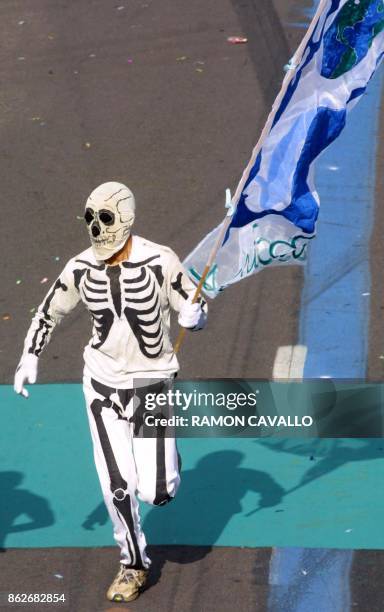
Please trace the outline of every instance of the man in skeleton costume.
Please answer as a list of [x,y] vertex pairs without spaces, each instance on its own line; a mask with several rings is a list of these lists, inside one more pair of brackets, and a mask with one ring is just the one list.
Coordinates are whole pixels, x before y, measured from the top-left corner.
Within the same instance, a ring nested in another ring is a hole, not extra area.
[[146,580],[150,561],[146,553],[146,540],[141,528],[136,493],[143,501],[156,505],[165,504],[175,496],[180,481],[178,455],[174,438],[161,436],[146,438],[132,435],[135,422],[132,414],[144,391],[167,392],[179,367],[170,339],[170,309],[177,311],[179,325],[194,330],[201,329],[206,322],[207,307],[204,301],[192,302],[195,288],[172,250],[131,234],[135,213],[135,200],[132,192],[124,184],[109,182],[96,187],[86,202],[85,217],[92,246],[69,261],[38,309],[26,337],[23,354],[15,374],[14,391],[28,398],[24,384],[36,382],[39,356],[47,344],[55,325],[82,300],[94,321],[92,337],[84,352],[84,390],[97,470],[106,504],[114,527],[114,537],[121,550],[120,570],[106,595],[110,601],[131,601],[137,597]]

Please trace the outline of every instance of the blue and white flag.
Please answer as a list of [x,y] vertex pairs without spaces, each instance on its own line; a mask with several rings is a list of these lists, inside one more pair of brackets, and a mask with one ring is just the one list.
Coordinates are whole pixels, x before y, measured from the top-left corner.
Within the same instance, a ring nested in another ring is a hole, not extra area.
[[[281,90],[275,102],[260,139],[256,146],[233,199],[234,214],[206,236],[185,260],[184,264],[193,280],[200,280],[209,255],[217,240],[221,244],[214,263],[203,285],[204,293],[213,298],[228,285],[236,282],[269,266],[305,262],[308,245],[314,237],[319,208],[319,198],[313,183],[313,168],[315,159],[343,130],[348,112],[364,92],[383,55],[384,49],[384,0],[322,0],[305,37],[291,61]],[[223,242],[220,234],[224,232]]]

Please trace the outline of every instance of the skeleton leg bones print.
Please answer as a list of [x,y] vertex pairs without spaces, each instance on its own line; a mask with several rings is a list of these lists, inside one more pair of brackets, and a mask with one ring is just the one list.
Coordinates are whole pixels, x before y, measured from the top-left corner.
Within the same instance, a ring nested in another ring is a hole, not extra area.
[[146,542],[141,528],[136,494],[144,501],[154,505],[163,505],[175,496],[180,481],[176,441],[159,430],[155,439],[136,435],[138,419],[135,409],[149,385],[155,393],[171,385],[179,366],[170,338],[170,310],[179,312],[179,324],[194,331],[204,327],[207,316],[207,306],[204,300],[192,304],[195,288],[173,250],[130,233],[135,213],[135,201],[132,193],[124,184],[104,183],[93,191],[86,204],[85,218],[92,246],[70,260],[36,312],[25,340],[24,351],[15,375],[14,390],[28,398],[25,382],[35,383],[39,358],[56,326],[81,300],[89,312],[93,323],[92,336],[84,351],[84,390],[97,470],[104,497],[114,528],[115,539],[120,547],[122,567],[106,596],[113,601],[129,601],[137,597],[145,581],[150,561],[145,552]]
[[[84,378],[84,390],[93,445],[95,462],[102,489],[105,502],[114,527],[114,536],[121,550],[121,561],[124,565],[137,569],[148,568],[150,563],[145,551],[146,541],[141,529],[136,492],[141,500],[154,505],[162,505],[172,500],[177,491],[180,481],[177,450],[174,438],[158,436],[153,438],[145,438],[134,435],[134,417],[137,393],[136,389],[112,389],[92,379]],[[170,386],[170,380],[165,380],[150,386],[140,388],[139,392],[163,392],[165,388]]]

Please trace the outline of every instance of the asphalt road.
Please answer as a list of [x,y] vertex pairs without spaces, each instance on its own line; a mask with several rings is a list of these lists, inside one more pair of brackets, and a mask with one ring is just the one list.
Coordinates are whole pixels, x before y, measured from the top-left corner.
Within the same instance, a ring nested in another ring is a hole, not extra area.
[[[297,44],[301,31],[285,29],[288,2],[214,0],[177,3],[165,0],[160,3],[132,0],[119,4],[91,0],[50,2],[42,0],[27,3],[14,0],[0,4],[0,39],[2,43],[0,106],[0,166],[4,217],[3,250],[5,254],[0,301],[0,383],[11,383],[31,314],[68,259],[89,245],[82,217],[85,198],[101,181],[116,180],[127,183],[135,193],[137,204],[136,232],[158,243],[170,245],[182,259],[224,215],[224,188],[235,188],[283,78],[282,68]],[[211,304],[208,330],[188,337],[181,353],[182,377],[270,377],[277,346],[294,343],[302,272],[291,267],[242,282]],[[187,553],[153,551],[157,573],[164,564],[163,576],[137,605],[147,610],[178,609],[230,610],[238,603],[241,609],[266,609],[268,553],[233,549],[227,551],[189,548]],[[51,578],[56,567],[64,562],[63,574],[69,577],[70,611],[105,610],[104,591],[116,569],[117,549],[8,551],[2,558],[2,591],[16,588],[23,567],[23,589],[52,590]],[[82,349],[88,340],[91,325],[81,306],[61,324],[41,361],[39,382],[80,381],[82,374]],[[241,34],[249,38],[248,45],[229,45],[226,37]],[[265,579],[254,578],[255,563]],[[277,299],[283,290],[284,303]]]
[[[37,306],[67,260],[88,246],[88,239],[82,218],[85,199],[97,184],[110,180],[124,181],[133,189],[137,200],[136,233],[173,248],[182,259],[224,215],[224,188],[235,188],[283,78],[282,69],[303,31],[286,27],[288,2],[220,0],[175,3],[169,0],[160,3],[131,0],[126,5],[90,0],[76,2],[39,0],[27,3],[13,0],[0,6],[0,29],[2,45],[0,108],[0,166],[3,206],[3,251],[7,257],[2,268],[0,382],[11,383],[33,308]],[[181,355],[182,377],[270,377],[277,346],[295,343],[302,270],[295,268],[272,271],[240,283],[211,303],[209,326],[203,334],[189,335]],[[39,382],[81,381],[83,347],[89,339],[90,325],[81,305],[61,325],[41,361]],[[230,45],[226,38],[241,33],[249,38],[248,45]],[[294,6],[289,15],[296,18]]]
[[[121,610],[133,612],[231,612],[236,609],[240,612],[265,612],[268,608],[268,597],[275,590],[284,589],[284,585],[271,585],[268,575],[268,568],[271,550],[266,548],[253,549],[169,546],[165,547],[148,547],[154,566],[147,589],[136,601],[129,604],[112,604],[105,600],[105,586],[111,582],[116,571],[116,548],[78,549],[33,549],[23,553],[22,591],[28,593],[56,593],[66,595],[63,605],[45,606],[46,612],[58,612],[61,608],[65,612],[111,612]],[[384,565],[384,551],[363,551],[355,552],[350,578],[351,586],[351,608],[356,612],[382,612],[384,591],[382,580]],[[20,550],[9,550],[6,554],[7,563],[2,562],[0,610],[17,612],[28,611],[41,612],[42,605],[6,606],[6,594],[20,592]],[[289,592],[289,605],[296,597],[300,598],[300,581]]]
[[[202,0],[184,1],[120,0],[115,3],[98,0],[29,0],[4,0],[0,6],[1,63],[0,68],[0,158],[3,262],[0,301],[0,383],[11,383],[31,314],[68,259],[89,245],[82,217],[85,199],[94,187],[107,180],[126,181],[137,197],[136,233],[171,247],[183,258],[222,217],[225,187],[235,188],[283,78],[282,70],[304,31],[287,24],[301,19],[300,8],[313,4],[308,0],[292,3],[285,0]],[[158,548],[152,553],[163,574],[136,604],[120,607],[102,603],[105,587],[115,571],[117,549],[9,551],[2,556],[2,591],[19,587],[22,574],[24,589],[52,587],[51,577],[61,562],[68,576],[72,612],[120,609],[156,611],[169,610],[265,610],[268,595],[267,570],[270,550],[211,549],[184,551]],[[210,305],[209,325],[203,333],[188,336],[181,354],[182,377],[247,377],[270,378],[277,348],[297,343],[302,269],[293,267],[271,270],[233,286]],[[41,360],[39,382],[79,382],[82,374],[82,348],[89,338],[90,326],[86,313],[80,307],[61,325]],[[381,289],[384,213],[377,207],[372,254],[371,327],[368,371],[370,378],[383,379],[382,347],[384,341],[381,319],[384,303]],[[354,610],[382,611],[382,552],[357,553],[352,574]],[[230,45],[226,39],[232,35],[246,35],[250,41],[245,45]],[[384,184],[378,172],[377,204],[382,200]],[[383,159],[384,149],[379,148],[378,163]]]

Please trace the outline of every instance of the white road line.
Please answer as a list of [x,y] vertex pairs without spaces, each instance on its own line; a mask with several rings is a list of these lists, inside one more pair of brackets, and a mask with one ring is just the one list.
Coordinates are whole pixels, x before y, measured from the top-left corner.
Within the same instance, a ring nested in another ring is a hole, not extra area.
[[307,352],[307,347],[303,345],[291,345],[287,346],[280,346],[277,351],[274,363],[272,375],[274,380],[285,379],[297,379],[301,380],[303,377],[304,368]]

